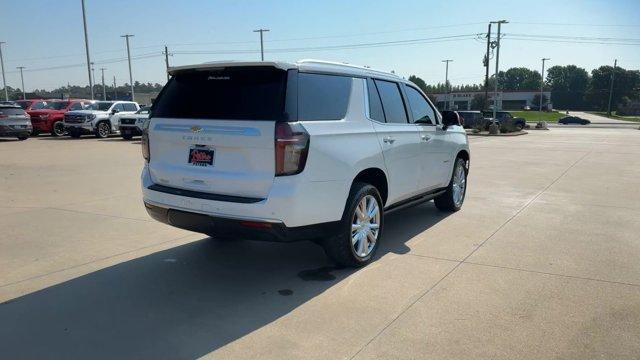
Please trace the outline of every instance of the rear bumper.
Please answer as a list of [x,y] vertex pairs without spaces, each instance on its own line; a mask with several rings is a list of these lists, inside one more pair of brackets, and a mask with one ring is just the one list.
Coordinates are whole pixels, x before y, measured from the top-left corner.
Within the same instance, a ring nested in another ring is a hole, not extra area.
[[32,126],[27,126],[24,128],[16,129],[9,126],[4,126],[0,125],[0,137],[15,137],[28,136],[31,134],[32,130]]
[[338,234],[340,221],[296,227],[288,227],[280,222],[264,222],[226,218],[167,208],[150,204],[145,201],[145,207],[150,216],[156,220],[183,229],[206,234],[213,237],[222,238],[254,240],[284,242],[289,242],[303,240],[318,240],[332,237]]
[[159,184],[155,184],[151,179],[148,166],[144,166],[141,177],[143,199],[145,203],[165,208],[197,213],[217,217],[261,222],[280,223],[289,227],[297,227],[332,222],[341,220],[350,186],[348,181],[327,181],[309,182],[299,181],[299,175],[276,177],[266,198],[262,199],[245,198],[253,201],[239,201],[235,199],[230,199],[238,196],[219,195],[206,197],[191,194],[187,191],[166,191],[157,188]]

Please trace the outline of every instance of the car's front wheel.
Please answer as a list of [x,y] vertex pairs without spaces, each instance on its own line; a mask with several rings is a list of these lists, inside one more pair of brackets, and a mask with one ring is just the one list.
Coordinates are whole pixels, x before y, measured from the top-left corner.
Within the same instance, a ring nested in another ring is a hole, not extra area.
[[63,136],[65,133],[64,125],[62,121],[57,121],[53,124],[52,129],[52,136],[59,137],[59,136]]
[[467,183],[467,170],[466,161],[461,158],[456,158],[452,175],[449,185],[447,187],[445,192],[434,199],[434,203],[439,210],[446,211],[456,211],[460,210],[465,199]]
[[98,122],[95,132],[95,136],[98,138],[106,138],[109,136],[110,132],[110,125],[107,121],[103,121],[99,123]]
[[355,183],[352,187],[342,218],[338,235],[323,242],[323,248],[330,259],[340,266],[353,267],[362,267],[371,262],[379,245],[383,233],[384,219],[384,212],[381,197],[378,191],[374,186],[364,183]]

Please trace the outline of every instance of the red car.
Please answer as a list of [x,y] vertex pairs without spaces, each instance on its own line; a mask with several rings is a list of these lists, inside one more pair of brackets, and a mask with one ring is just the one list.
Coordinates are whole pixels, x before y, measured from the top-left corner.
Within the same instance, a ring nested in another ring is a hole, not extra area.
[[50,133],[54,136],[61,136],[65,134],[64,126],[63,124],[64,114],[68,111],[79,110],[83,110],[86,106],[92,102],[89,100],[73,99],[71,100],[62,100],[48,101],[44,108],[36,110],[27,111],[30,115],[33,128],[33,131],[32,135],[36,136],[41,133]]
[[28,99],[26,100],[19,100],[15,101],[21,108],[27,112],[31,111],[32,110],[38,110],[42,109],[46,106],[47,102],[46,100],[40,99]]

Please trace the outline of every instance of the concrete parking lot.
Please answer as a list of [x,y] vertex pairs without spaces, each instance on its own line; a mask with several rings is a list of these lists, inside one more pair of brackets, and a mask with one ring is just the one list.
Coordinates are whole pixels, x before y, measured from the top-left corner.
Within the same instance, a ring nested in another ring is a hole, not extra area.
[[149,358],[188,359],[203,356],[215,358],[334,359],[354,358],[511,359],[640,359],[640,131],[631,128],[597,129],[585,127],[532,131],[527,136],[471,139],[472,161],[467,199],[462,211],[448,215],[437,211],[432,203],[388,215],[386,237],[375,263],[358,271],[331,268],[320,248],[308,243],[278,244],[244,241],[219,241],[153,222],[142,207],[138,176],[142,165],[139,141],[80,139],[33,138],[23,142],[0,140],[0,358]]

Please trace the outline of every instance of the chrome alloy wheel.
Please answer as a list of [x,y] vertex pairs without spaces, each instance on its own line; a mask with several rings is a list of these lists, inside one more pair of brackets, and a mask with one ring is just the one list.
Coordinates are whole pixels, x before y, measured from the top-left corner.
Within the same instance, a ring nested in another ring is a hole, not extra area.
[[351,241],[354,252],[358,257],[363,258],[369,255],[375,247],[379,233],[380,223],[380,211],[378,203],[373,195],[367,195],[360,200],[356,207],[353,216],[351,228]]
[[106,138],[109,134],[109,126],[107,123],[103,122],[98,125],[98,130],[100,137]]
[[454,173],[452,186],[453,190],[453,200],[456,206],[459,207],[461,206],[464,199],[466,188],[466,179],[464,166],[463,162],[458,162]]

